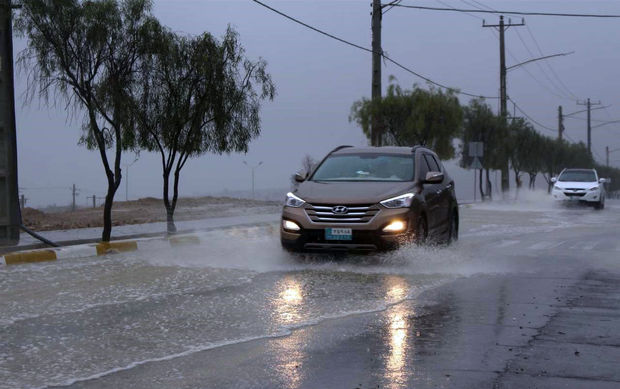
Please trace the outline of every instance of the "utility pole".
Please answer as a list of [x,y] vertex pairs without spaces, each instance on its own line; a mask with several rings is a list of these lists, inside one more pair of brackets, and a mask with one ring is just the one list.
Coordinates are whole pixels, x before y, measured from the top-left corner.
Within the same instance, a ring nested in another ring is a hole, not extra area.
[[[381,80],[381,59],[382,55],[381,40],[382,4],[381,6],[381,0],[373,0],[372,7],[372,19],[371,23],[372,37],[372,83],[371,98],[373,103],[380,101],[382,93]],[[381,146],[381,120],[373,115],[371,125],[371,146]]]
[[79,193],[77,189],[75,184],[73,184],[72,189],[72,212],[75,212],[76,210],[76,197]]
[[591,106],[594,105],[601,105],[601,102],[599,101],[595,103],[591,102],[590,98],[589,98],[584,102],[577,102],[578,105],[585,105],[587,110],[587,149],[591,156]]
[[15,115],[13,56],[12,29],[12,10],[19,7],[10,0],[0,0],[0,246],[16,245],[19,241],[20,219],[17,161],[17,153]]
[[250,167],[251,171],[252,189],[252,199],[255,199],[255,170],[263,164],[263,162],[262,161],[258,163],[258,164],[254,166],[250,166],[247,162],[248,161],[243,161],[243,162],[246,166]]
[[606,146],[606,166],[609,167],[609,156],[610,152],[609,150],[609,146]]
[[20,204],[22,212],[23,212],[24,208],[25,208],[27,199],[26,199],[24,194],[21,194],[20,199]]
[[565,128],[563,124],[563,119],[562,106],[558,106],[558,138],[561,142],[563,138],[563,133]]
[[[508,115],[507,108],[507,91],[506,76],[507,72],[505,58],[505,45],[504,32],[510,27],[523,26],[525,25],[524,18],[520,24],[514,24],[509,20],[508,24],[504,24],[504,16],[500,14],[500,20],[498,25],[489,25],[483,20],[483,27],[489,27],[496,28],[499,33],[500,67],[500,115],[505,121]],[[507,160],[501,170],[502,175],[501,182],[502,192],[506,193],[509,189],[509,168]]]

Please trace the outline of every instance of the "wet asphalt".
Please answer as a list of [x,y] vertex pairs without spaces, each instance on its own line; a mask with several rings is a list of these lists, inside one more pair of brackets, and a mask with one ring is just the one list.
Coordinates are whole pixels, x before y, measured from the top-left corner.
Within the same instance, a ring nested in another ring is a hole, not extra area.
[[261,227],[212,232],[210,244],[165,250],[0,269],[0,388],[45,387],[100,388],[409,388],[611,388],[620,387],[620,204],[610,202],[606,210],[552,208],[549,203],[532,201],[523,204],[479,205],[462,209],[461,240],[452,247],[406,248],[396,252],[358,256],[289,255],[278,248],[277,229]]

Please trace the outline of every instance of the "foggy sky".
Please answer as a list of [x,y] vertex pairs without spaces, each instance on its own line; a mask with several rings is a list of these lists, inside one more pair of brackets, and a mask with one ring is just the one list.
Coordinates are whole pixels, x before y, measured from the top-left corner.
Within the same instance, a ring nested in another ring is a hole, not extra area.
[[[250,144],[248,155],[207,156],[189,161],[181,174],[181,196],[196,196],[230,190],[250,190],[250,171],[243,161],[252,165],[264,161],[256,171],[256,187],[260,189],[288,187],[290,175],[300,167],[302,157],[307,153],[318,159],[335,146],[342,144],[365,145],[367,141],[358,127],[348,121],[351,104],[357,99],[370,96],[371,54],[335,41],[293,23],[248,0],[155,0],[154,12],[161,22],[180,33],[199,34],[206,30],[220,37],[230,23],[238,32],[250,59],[264,58],[277,87],[277,96],[273,102],[264,102],[262,110],[262,136]],[[393,8],[383,18],[383,49],[389,56],[431,79],[472,93],[497,96],[499,86],[499,45],[497,36],[476,17],[466,14]],[[86,195],[105,195],[106,181],[98,153],[77,145],[80,134],[81,114],[70,115],[61,102],[52,110],[35,101],[25,107],[22,96],[25,86],[25,73],[16,68],[19,182],[31,205],[68,204],[71,199],[70,186],[75,183],[80,189],[78,204],[86,205]],[[620,119],[619,82],[620,56],[620,19],[584,19],[529,16],[524,20],[546,55],[574,51],[573,55],[551,59],[549,63],[562,81],[578,99],[590,99],[612,105],[609,109],[593,111],[593,120]],[[557,128],[557,106],[563,104],[565,114],[582,109],[558,82],[544,62],[523,66],[508,72],[508,94],[534,119],[551,128]],[[370,0],[350,1],[264,1],[269,4],[312,25],[366,47],[370,47]],[[620,3],[612,1],[481,1],[487,6],[508,10],[603,13],[620,14]],[[157,155],[144,152],[130,169],[130,198],[150,196],[161,197],[161,165]],[[535,57],[541,56],[525,27],[513,27],[506,32],[507,66],[533,58],[517,36],[517,30]],[[598,161],[604,163],[605,146],[620,148],[620,124],[611,124],[592,131],[593,150]],[[383,64],[383,90],[392,74],[404,88],[425,82],[389,64]],[[586,113],[565,121],[566,135],[576,141],[586,141]],[[471,198],[471,173],[449,166],[461,198]],[[443,6],[440,2],[404,0],[404,4]],[[445,0],[446,4],[459,8],[473,8],[461,1]],[[478,15],[489,23],[498,23],[498,16]],[[126,198],[124,181],[117,195],[118,201]],[[25,41],[16,39],[15,54],[25,47]],[[620,166],[620,151],[610,157],[615,166]],[[535,127],[543,134],[557,137],[557,132]],[[123,163],[132,163],[136,157],[126,153]],[[488,101],[497,111],[498,101]],[[460,102],[465,105],[469,100],[461,95]]]

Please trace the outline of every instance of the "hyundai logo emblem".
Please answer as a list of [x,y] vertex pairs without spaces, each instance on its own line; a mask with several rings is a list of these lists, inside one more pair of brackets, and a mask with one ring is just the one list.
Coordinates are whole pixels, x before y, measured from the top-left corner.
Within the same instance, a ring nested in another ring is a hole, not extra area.
[[345,214],[348,212],[348,208],[345,206],[343,206],[339,205],[341,206],[336,206],[332,208],[332,212],[335,214]]

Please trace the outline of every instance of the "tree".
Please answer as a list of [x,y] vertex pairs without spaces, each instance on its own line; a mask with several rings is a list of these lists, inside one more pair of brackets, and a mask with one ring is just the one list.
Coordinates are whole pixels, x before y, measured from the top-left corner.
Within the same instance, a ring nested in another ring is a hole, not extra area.
[[349,121],[356,122],[362,129],[365,135],[370,139],[370,125],[373,117],[379,117],[381,121],[380,126],[383,130],[381,143],[386,145],[411,146],[418,144],[430,147],[443,159],[449,159],[454,157],[453,139],[457,137],[462,123],[462,110],[457,97],[453,91],[444,92],[440,90],[432,88],[425,90],[414,85],[413,90],[404,90],[391,79],[385,97],[374,102],[365,98],[355,102],[352,106]]
[[508,146],[506,149],[510,164],[515,176],[516,191],[517,197],[522,184],[521,177],[531,156],[532,141],[535,137],[536,132],[528,122],[521,118],[514,118],[508,125]]
[[[135,76],[139,50],[146,30],[153,20],[150,13],[151,3],[147,0],[108,0],[90,1],[68,0],[24,0],[21,15],[16,21],[16,30],[28,39],[28,47],[20,54],[19,63],[29,71],[29,101],[36,95],[52,106],[56,104],[55,96],[62,98],[68,107],[85,111],[81,142],[89,148],[98,150],[106,176],[108,186],[104,208],[104,226],[102,234],[102,241],[110,241],[112,221],[111,210],[115,194],[121,182],[121,151],[134,148],[134,135],[130,125],[131,119],[128,109],[128,95]],[[112,155],[108,156],[108,149],[112,149]]]
[[[484,155],[481,160],[482,165],[486,172],[486,194],[483,188],[482,169],[480,173],[479,187],[483,200],[485,196],[492,197],[492,187],[489,175],[491,169],[500,169],[507,156],[506,150],[507,148],[505,120],[494,114],[489,106],[480,99],[475,99],[470,101],[469,105],[464,110],[464,119],[463,130],[461,136],[462,144],[467,145],[470,141],[483,142],[484,146]],[[461,166],[465,167],[470,165],[471,159],[464,153],[461,154]]]
[[[133,91],[131,109],[135,118],[135,128],[139,145],[146,150],[160,154],[163,174],[163,200],[167,216],[167,228],[169,233],[175,232],[174,213],[177,204],[180,174],[188,159],[210,152],[218,154],[234,152],[247,152],[249,142],[260,134],[260,121],[259,112],[261,100],[274,98],[275,87],[270,76],[266,71],[266,64],[264,60],[251,61],[245,57],[236,32],[229,27],[220,42],[208,32],[196,37],[181,36],[157,25],[153,30],[142,53],[139,79]],[[172,194],[170,198],[170,181],[173,174]]]

